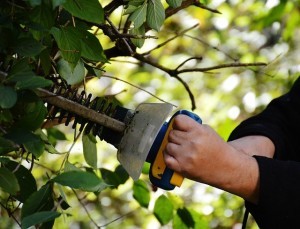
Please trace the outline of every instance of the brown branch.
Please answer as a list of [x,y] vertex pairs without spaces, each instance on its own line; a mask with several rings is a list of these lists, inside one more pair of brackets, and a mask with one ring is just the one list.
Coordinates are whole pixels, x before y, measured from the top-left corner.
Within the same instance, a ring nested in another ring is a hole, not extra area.
[[185,73],[190,72],[208,72],[214,70],[226,68],[244,67],[262,66],[266,66],[268,64],[261,62],[252,63],[248,63],[232,62],[234,63],[223,64],[209,67],[201,68],[195,68],[179,70],[178,69],[177,74]]
[[217,10],[216,9],[212,9],[206,6],[199,2],[199,0],[187,0],[182,2],[181,6],[176,8],[168,7],[165,12],[166,18],[167,18],[186,8],[193,5],[200,8],[210,11],[214,13],[222,14]]
[[155,47],[150,50],[147,50],[149,51],[143,53],[143,55],[148,55],[153,51],[162,47],[173,40],[179,37],[184,35],[187,32],[197,27],[200,24],[196,24],[182,31],[174,36],[159,44]]
[[167,103],[175,107],[177,106],[175,105],[170,103],[162,99],[150,92],[144,89],[133,84],[129,82],[116,77],[110,76],[103,74],[105,75],[101,75],[101,77],[105,77],[117,80],[125,83],[133,87],[145,92],[146,93],[157,99],[162,102]]
[[172,69],[169,69],[161,65],[156,62],[151,61],[150,59],[143,56],[144,55],[138,54],[137,53],[133,56],[137,59],[154,67],[163,71],[167,73],[172,77],[176,78],[179,82],[181,82],[185,89],[188,93],[191,100],[192,106],[191,110],[192,109],[193,110],[196,108],[194,96],[189,86],[183,79],[179,77],[177,71]]

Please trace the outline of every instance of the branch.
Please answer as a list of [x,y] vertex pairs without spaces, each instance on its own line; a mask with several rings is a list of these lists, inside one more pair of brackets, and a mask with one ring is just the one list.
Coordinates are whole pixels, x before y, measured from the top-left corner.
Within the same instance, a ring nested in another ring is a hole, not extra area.
[[192,106],[191,110],[192,109],[193,110],[196,108],[194,96],[192,92],[189,87],[189,86],[184,80],[179,77],[177,71],[172,69],[165,68],[165,67],[157,63],[152,61],[148,58],[147,58],[142,55],[137,53],[133,56],[137,59],[141,61],[157,68],[167,73],[172,77],[176,78],[179,82],[181,82],[184,87],[188,93],[191,100]]
[[162,99],[150,92],[144,89],[133,84],[129,82],[116,77],[110,76],[103,74],[105,75],[101,75],[101,77],[105,77],[117,80],[125,83],[133,87],[145,92],[146,93],[152,96],[162,102],[167,103],[175,107],[177,106],[175,105],[170,103]]
[[209,67],[201,68],[196,68],[188,69],[178,70],[177,73],[178,74],[190,72],[206,72],[218,69],[228,68],[239,67],[246,67],[261,66],[265,66],[268,64],[261,62],[252,63],[248,63],[232,62],[234,63],[223,64]]
[[155,47],[150,50],[147,50],[149,51],[143,53],[142,55],[148,55],[153,51],[162,47],[173,40],[183,35],[187,32],[197,27],[200,24],[196,24],[182,31],[174,36],[159,44]]
[[168,7],[165,12],[166,18],[167,18],[175,14],[181,10],[193,5],[198,7],[212,12],[215,13],[221,14],[218,10],[214,9],[212,9],[206,6],[199,2],[199,0],[187,0],[182,2],[181,6],[176,8]]

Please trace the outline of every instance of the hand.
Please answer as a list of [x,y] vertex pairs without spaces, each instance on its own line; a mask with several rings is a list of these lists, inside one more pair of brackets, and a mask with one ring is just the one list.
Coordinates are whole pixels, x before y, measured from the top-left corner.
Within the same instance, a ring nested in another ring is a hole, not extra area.
[[224,156],[224,151],[229,147],[225,141],[219,137],[219,136],[212,128],[207,125],[202,125],[185,115],[179,115],[175,117],[173,124],[173,130],[170,132],[167,146],[164,154],[166,165],[170,168],[182,174],[186,177],[198,181],[205,182],[206,173],[210,173],[210,170],[215,167],[215,163],[222,157]]
[[223,140],[212,128],[207,125],[202,125],[185,115],[179,115],[174,118],[173,127],[169,135],[169,142],[166,147],[164,154],[165,164],[171,169],[190,179],[208,184],[240,196],[252,202],[256,202],[258,198],[258,182],[259,178],[257,161],[254,158],[240,151]]

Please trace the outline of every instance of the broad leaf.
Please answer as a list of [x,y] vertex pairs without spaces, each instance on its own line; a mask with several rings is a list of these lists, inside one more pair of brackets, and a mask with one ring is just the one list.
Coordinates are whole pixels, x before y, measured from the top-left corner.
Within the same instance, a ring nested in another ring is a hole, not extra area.
[[45,47],[39,42],[36,40],[32,38],[22,38],[17,41],[17,44],[14,49],[19,55],[27,57],[30,57],[38,55]]
[[133,196],[138,202],[141,206],[147,208],[149,204],[150,200],[150,193],[148,188],[145,182],[141,180],[139,180],[134,182],[133,191]]
[[54,8],[63,4],[68,0],[52,0],[52,4],[53,8]]
[[52,81],[50,80],[48,80],[42,77],[36,76],[32,76],[34,77],[30,77],[17,82],[16,86],[15,86],[17,90],[28,89],[33,89],[47,87],[52,85]]
[[176,8],[180,6],[181,6],[182,2],[182,0],[166,0],[166,1],[170,7],[171,6],[172,8]]
[[66,0],[66,1],[63,5],[64,8],[74,16],[92,23],[97,23],[99,24],[104,23],[104,11],[99,1],[97,0],[87,0],[89,1],[83,0]]
[[97,168],[97,149],[96,144],[97,142],[95,138],[92,134],[84,134],[82,137],[83,151],[84,157],[87,164],[94,168]]
[[48,112],[43,101],[34,93],[31,91],[24,90],[26,91],[20,91],[18,94],[18,99],[17,103],[12,111],[14,115],[18,117],[18,118],[19,119],[15,120],[15,125],[13,125],[17,128],[21,128],[34,131],[40,127],[44,121],[44,119],[46,116]]
[[114,170],[116,171],[112,171],[102,168],[100,169],[102,177],[106,183],[116,188],[120,185],[125,183],[128,180],[129,176],[128,174],[121,165]]
[[41,4],[42,2],[42,0],[29,0],[30,5],[33,6],[37,6]]
[[23,129],[17,128],[19,129],[14,129],[5,136],[7,138],[17,143],[18,144],[23,144],[26,150],[31,153],[37,158],[44,152],[44,149],[45,147],[43,142],[39,136],[37,136],[29,131],[25,129]]
[[182,229],[187,228],[185,229],[191,228],[195,228],[195,222],[193,218],[191,213],[185,208],[181,208],[177,210],[177,213],[175,217],[174,216],[173,225],[174,229]]
[[21,223],[21,228],[24,229],[28,228],[35,225],[51,221],[60,216],[61,214],[61,213],[53,211],[43,211],[41,212],[37,212],[31,215],[24,218]]
[[12,87],[0,85],[0,107],[4,109],[6,109],[10,108],[14,106],[17,100],[17,94],[15,90]]
[[174,212],[173,214],[174,209],[173,205],[169,199],[166,196],[162,195],[156,200],[154,208],[154,214],[160,223],[163,225],[167,224],[173,217]]
[[102,47],[99,41],[96,36],[87,31],[82,31],[81,48],[81,52],[82,57],[86,58],[90,60],[95,61],[107,62],[107,60]]
[[22,219],[35,213],[36,212],[46,210],[50,210],[49,207],[50,205],[50,207],[53,205],[52,190],[51,184],[46,184],[37,191],[31,194],[29,198],[25,201],[21,211],[21,217]]
[[2,137],[0,137],[0,155],[5,155],[5,154],[18,149],[20,148],[16,145],[10,140],[6,139]]
[[56,128],[48,128],[46,129],[48,137],[48,141],[53,145],[55,146],[57,142],[57,140],[67,140],[67,139],[64,133]]
[[165,10],[160,0],[149,0],[147,10],[147,23],[149,26],[149,27],[158,31],[160,30],[160,28],[164,22],[165,18]]
[[12,172],[14,172],[14,174],[18,181],[19,187],[20,185],[20,191],[13,197],[15,198],[21,202],[24,203],[27,198],[33,193],[37,191],[37,187],[35,179],[30,171],[22,165],[16,162],[12,161],[9,162],[4,165],[8,169]]
[[134,24],[134,28],[136,29],[140,27],[146,20],[147,8],[147,3],[146,1],[140,6],[130,15],[129,20],[133,22]]
[[64,165],[64,172],[75,171],[81,171],[80,168],[77,167],[73,164],[68,161],[66,161]]
[[16,193],[21,190],[19,185],[16,177],[15,174],[8,169],[4,167],[0,167],[0,188],[4,191],[12,195],[18,194]]
[[73,27],[68,26],[68,27],[61,28],[61,29],[54,27],[51,29],[51,33],[54,37],[61,52],[62,57],[67,61],[74,65],[75,66],[80,58],[81,56],[81,43],[77,33],[76,29]]
[[[146,26],[142,25],[140,27],[136,29],[137,28],[134,28],[129,31],[131,33],[129,34],[140,36],[144,36],[145,34],[145,27]],[[143,45],[145,41],[145,38],[132,38],[131,40],[132,42],[136,47],[141,48]]]
[[80,171],[70,171],[62,173],[51,180],[64,186],[67,186],[71,188],[84,190],[85,191],[95,192],[99,192],[105,189],[108,186],[102,180],[92,173],[88,172]]
[[61,59],[58,63],[58,71],[62,78],[64,78],[67,82],[68,84],[72,85],[77,84],[83,81],[85,74],[85,70],[83,62],[80,59],[77,63],[74,68],[66,61],[63,59]]

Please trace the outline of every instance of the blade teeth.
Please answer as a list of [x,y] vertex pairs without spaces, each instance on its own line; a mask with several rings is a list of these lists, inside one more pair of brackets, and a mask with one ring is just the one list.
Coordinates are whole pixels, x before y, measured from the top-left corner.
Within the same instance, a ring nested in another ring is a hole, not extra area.
[[[54,85],[48,90],[59,96],[61,96],[91,109],[96,111],[107,115],[113,118],[115,111],[114,105],[105,98],[96,97],[92,100],[92,94],[88,94],[86,97],[86,92],[83,90],[79,95],[77,89],[72,89],[70,85],[66,85],[63,79],[58,79],[60,78],[55,77],[54,81]],[[98,125],[77,115],[67,111],[62,108],[56,107],[51,104],[47,104],[48,111],[48,118],[52,120],[57,118],[59,123],[64,122],[65,126],[68,126],[73,119],[74,121],[71,127],[74,129],[76,128],[78,123],[80,125],[79,132],[84,131],[86,134],[92,132],[93,135],[98,136],[102,141],[105,137],[103,135],[103,126]]]

